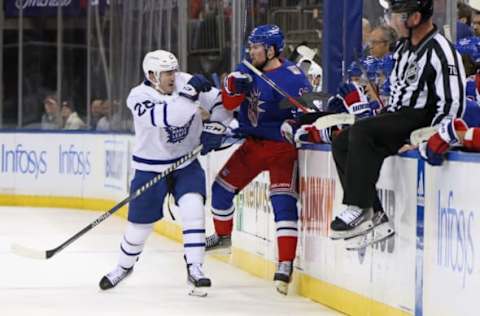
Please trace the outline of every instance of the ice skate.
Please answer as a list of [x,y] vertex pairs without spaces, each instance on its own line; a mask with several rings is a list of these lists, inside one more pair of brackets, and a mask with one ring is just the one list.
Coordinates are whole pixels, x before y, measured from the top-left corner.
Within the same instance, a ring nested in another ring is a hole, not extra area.
[[291,280],[291,276],[293,271],[293,262],[289,261],[281,261],[283,262],[279,262],[277,266],[277,270],[274,275],[274,279],[276,288],[278,292],[284,295],[288,295],[288,287]]
[[192,287],[188,295],[201,297],[205,297],[209,294],[204,289],[211,286],[211,280],[205,276],[202,270],[202,264],[194,263],[192,264],[187,264],[187,282]]
[[231,252],[231,247],[232,243],[230,235],[224,236],[220,236],[216,234],[215,234],[208,236],[206,239],[206,245],[205,250],[211,253],[221,254],[225,255],[229,255]]
[[373,228],[373,224],[372,220],[373,214],[373,208],[363,209],[356,206],[347,206],[347,208],[332,221],[330,225],[331,232],[329,237],[334,240],[339,239],[343,239],[352,238],[364,234]]
[[345,242],[345,246],[347,250],[356,250],[364,248],[393,236],[395,232],[387,216],[383,211],[375,213],[375,214],[372,220],[373,224],[373,228],[366,233],[346,240]]
[[105,275],[100,281],[99,286],[102,290],[106,290],[110,289],[114,287],[120,282],[130,275],[133,270],[133,268],[127,269],[125,269],[119,266],[117,266],[114,270]]

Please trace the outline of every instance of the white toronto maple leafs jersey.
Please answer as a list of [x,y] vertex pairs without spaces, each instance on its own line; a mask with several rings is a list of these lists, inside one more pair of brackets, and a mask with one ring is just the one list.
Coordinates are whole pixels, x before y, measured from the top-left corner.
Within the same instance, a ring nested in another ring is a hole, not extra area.
[[[170,95],[161,94],[146,82],[134,87],[127,98],[127,106],[131,111],[134,119],[135,135],[135,143],[132,160],[132,165],[136,170],[162,172],[200,144],[200,136],[203,128],[199,105],[212,113],[216,112],[217,120],[225,120],[229,115],[223,107],[219,90],[213,88],[208,92],[199,94],[199,102],[194,102],[178,94],[192,76],[186,73],[177,72],[175,79],[175,91]],[[178,168],[183,168],[193,161],[188,161]]]

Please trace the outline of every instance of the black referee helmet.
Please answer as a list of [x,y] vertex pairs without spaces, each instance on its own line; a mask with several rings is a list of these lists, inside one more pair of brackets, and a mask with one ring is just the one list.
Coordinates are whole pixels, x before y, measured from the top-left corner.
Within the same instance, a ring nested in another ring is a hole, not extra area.
[[424,22],[430,18],[433,14],[433,0],[388,0],[389,4],[389,9],[394,13],[408,13],[410,14],[416,12],[420,12],[422,16],[421,22]]

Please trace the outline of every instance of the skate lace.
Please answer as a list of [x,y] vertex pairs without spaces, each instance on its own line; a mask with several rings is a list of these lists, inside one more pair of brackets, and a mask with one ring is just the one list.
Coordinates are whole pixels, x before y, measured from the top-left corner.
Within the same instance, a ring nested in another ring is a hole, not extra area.
[[200,264],[191,264],[189,268],[189,271],[192,277],[197,280],[200,279],[205,278],[205,276],[202,270],[202,265]]
[[362,213],[362,209],[355,207],[349,206],[351,207],[347,207],[342,213],[337,216],[346,223],[350,223],[357,219]]
[[112,271],[107,274],[107,278],[114,284],[118,283],[118,282],[124,278],[124,277],[128,272],[128,270],[126,270],[120,267],[117,267],[116,269]]
[[290,275],[292,270],[292,262],[288,261],[281,261],[283,262],[279,262],[278,267],[277,273],[285,274],[286,275]]
[[207,249],[208,248],[214,246],[218,243],[219,239],[218,235],[216,234],[212,234],[214,235],[207,236],[205,241]]

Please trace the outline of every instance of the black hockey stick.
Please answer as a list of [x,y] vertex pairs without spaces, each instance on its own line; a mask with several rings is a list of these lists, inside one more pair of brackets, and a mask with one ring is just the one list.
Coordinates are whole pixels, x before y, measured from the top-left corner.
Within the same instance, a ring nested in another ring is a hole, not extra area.
[[275,90],[284,97],[288,99],[289,102],[300,110],[305,113],[312,112],[304,106],[294,98],[287,93],[281,88],[272,80],[263,73],[249,62],[245,59],[241,61],[245,66],[253,72],[262,79]]
[[109,210],[101,215],[95,220],[57,247],[49,250],[38,250],[30,248],[14,243],[11,247],[12,252],[18,255],[38,259],[47,259],[51,258],[86,233],[108,218],[122,207],[142,194],[147,190],[187,161],[197,156],[200,152],[202,148],[201,144],[191,152],[184,156],[179,160],[175,162],[168,168],[143,185]]

